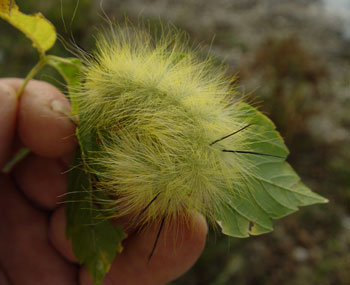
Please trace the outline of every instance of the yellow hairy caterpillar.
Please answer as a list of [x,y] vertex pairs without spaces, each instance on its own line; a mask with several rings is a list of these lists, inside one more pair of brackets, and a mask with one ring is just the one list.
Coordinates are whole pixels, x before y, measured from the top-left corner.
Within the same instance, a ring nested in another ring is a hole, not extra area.
[[[245,162],[239,154],[229,154],[224,150],[250,150],[244,142],[249,133],[248,122],[237,118],[242,111],[230,105],[234,91],[221,70],[215,70],[210,61],[199,62],[197,56],[187,50],[181,43],[182,38],[175,34],[163,36],[158,42],[153,42],[151,37],[144,32],[127,30],[123,32],[116,31],[107,39],[101,36],[98,41],[98,51],[94,56],[94,60],[89,62],[84,78],[83,90],[75,99],[79,104],[79,120],[85,120],[80,129],[81,134],[91,133],[95,134],[99,153],[94,153],[86,160],[91,170],[100,179],[96,183],[96,188],[114,198],[109,201],[112,216],[122,216],[132,213],[142,213],[137,222],[141,224],[165,217],[170,217],[175,221],[177,216],[186,215],[192,211],[197,211],[214,221],[217,210],[230,196],[239,194],[235,186],[243,173],[247,172],[252,166]],[[219,141],[218,139],[238,129],[242,131]],[[227,156],[235,156],[235,160],[227,161]]]
[[97,178],[94,182],[95,191],[105,194],[102,198],[97,196],[94,201],[102,203],[104,215],[108,218],[136,214],[135,224],[142,225],[158,220],[168,220],[176,221],[178,217],[184,217],[193,211],[200,213],[212,222],[218,221],[225,233],[234,236],[245,236],[272,231],[271,218],[278,218],[296,210],[298,206],[325,201],[301,184],[298,177],[284,161],[288,153],[282,139],[276,131],[273,123],[254,108],[242,102],[222,67],[215,65],[211,59],[200,60],[197,54],[189,49],[184,36],[177,31],[165,32],[155,40],[146,29],[113,27],[107,36],[101,35],[97,37],[97,51],[91,56],[85,56],[85,68],[83,72],[81,91],[71,94],[72,101],[78,106],[79,136],[88,138],[93,148],[86,152],[84,163],[89,172]]

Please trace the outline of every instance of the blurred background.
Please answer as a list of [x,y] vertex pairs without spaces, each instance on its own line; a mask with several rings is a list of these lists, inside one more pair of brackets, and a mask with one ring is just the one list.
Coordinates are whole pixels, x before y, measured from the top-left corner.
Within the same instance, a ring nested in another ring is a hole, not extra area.
[[[275,229],[272,233],[246,239],[227,238],[219,233],[211,233],[208,238],[208,244],[199,262],[184,276],[171,284],[350,284],[350,0],[126,0],[103,0],[105,12],[117,21],[123,21],[127,17],[136,23],[139,18],[148,20],[156,26],[159,20],[171,23],[187,32],[195,45],[200,44],[205,52],[228,65],[228,75],[237,76],[240,90],[266,114],[273,120],[284,137],[291,152],[289,161],[309,187],[330,200],[329,204],[304,207],[297,213],[275,222]],[[99,0],[81,0],[72,24],[70,24],[77,0],[62,0],[62,9],[59,1],[35,0],[16,0],[18,4],[25,13],[41,12],[54,23],[60,35],[69,40],[70,32],[74,35],[75,41],[86,50],[91,50],[94,44],[92,34],[104,23]],[[0,77],[17,76],[24,77],[39,58],[27,39],[5,22],[0,22]],[[57,75],[47,67],[38,77],[57,85]],[[49,53],[65,56],[70,54],[58,43]],[[63,18],[66,22],[68,33],[64,31]]]

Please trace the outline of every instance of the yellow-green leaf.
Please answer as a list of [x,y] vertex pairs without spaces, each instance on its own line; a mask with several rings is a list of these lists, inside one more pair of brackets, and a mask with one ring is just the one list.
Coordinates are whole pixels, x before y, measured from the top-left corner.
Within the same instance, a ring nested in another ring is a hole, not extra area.
[[53,46],[56,40],[56,31],[54,26],[40,13],[29,15],[23,14],[19,9],[14,0],[0,0],[0,18],[2,18],[21,31],[32,41],[34,47],[38,49],[39,53],[42,54]]

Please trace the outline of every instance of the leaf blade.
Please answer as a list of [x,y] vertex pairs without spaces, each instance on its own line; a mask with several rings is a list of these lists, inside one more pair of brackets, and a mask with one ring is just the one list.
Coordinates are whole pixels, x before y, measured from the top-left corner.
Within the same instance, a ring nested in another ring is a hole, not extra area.
[[91,179],[90,175],[86,172],[82,166],[81,153],[78,148],[73,162],[74,168],[69,172],[68,179],[68,187],[66,211],[67,224],[66,229],[67,238],[72,240],[72,244],[74,253],[80,263],[86,266],[94,281],[94,284],[101,284],[105,275],[109,270],[112,263],[117,253],[122,251],[122,241],[126,236],[121,227],[113,226],[108,220],[100,219],[98,207],[93,203]]
[[55,27],[40,13],[28,15],[25,14],[20,11],[14,0],[0,0],[0,17],[8,22],[22,32],[31,40],[34,47],[38,50],[40,54],[43,54],[53,46],[57,38],[56,31]]
[[[238,108],[236,119],[240,119],[250,125],[250,132],[243,145],[247,146],[246,153],[225,153],[225,160],[229,161],[237,159],[236,155],[240,157],[239,161],[243,161],[246,165],[245,169],[241,175],[241,182],[236,185],[237,190],[229,201],[226,201],[222,211],[217,214],[217,218],[221,223],[223,233],[231,236],[240,237],[244,237],[248,234],[253,235],[262,234],[273,230],[272,225],[272,219],[278,219],[294,212],[298,210],[300,206],[304,206],[319,203],[326,203],[328,200],[313,192],[302,183],[299,176],[285,160],[289,152],[283,141],[283,139],[275,129],[275,125],[265,116],[254,108],[246,104],[242,103],[235,106]],[[237,225],[237,219],[243,218],[250,223],[249,229],[242,234]],[[256,155],[253,153],[268,154],[266,155]],[[279,156],[274,157],[270,155]]]

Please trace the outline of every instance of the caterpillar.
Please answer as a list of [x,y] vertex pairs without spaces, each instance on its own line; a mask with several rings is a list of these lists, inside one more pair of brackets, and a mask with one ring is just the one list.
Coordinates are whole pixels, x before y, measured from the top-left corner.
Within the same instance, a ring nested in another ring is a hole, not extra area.
[[80,91],[71,93],[72,101],[77,103],[80,138],[87,137],[92,146],[84,161],[89,172],[97,178],[94,182],[96,193],[103,193],[103,197],[95,196],[95,202],[103,204],[103,215],[107,218],[120,217],[133,214],[135,225],[141,226],[160,220],[162,227],[165,220],[175,221],[189,215],[194,211],[203,215],[212,223],[218,222],[226,234],[240,237],[272,231],[271,218],[278,218],[297,210],[298,206],[320,202],[325,200],[311,191],[301,183],[299,178],[285,161],[288,151],[281,137],[270,120],[254,108],[243,102],[231,78],[227,77],[224,66],[215,64],[212,58],[201,59],[195,50],[188,48],[188,38],[174,28],[163,29],[159,37],[152,37],[148,29],[142,28],[113,26],[109,32],[97,36],[97,48],[93,54],[83,56],[85,67],[81,78],[82,86]]

